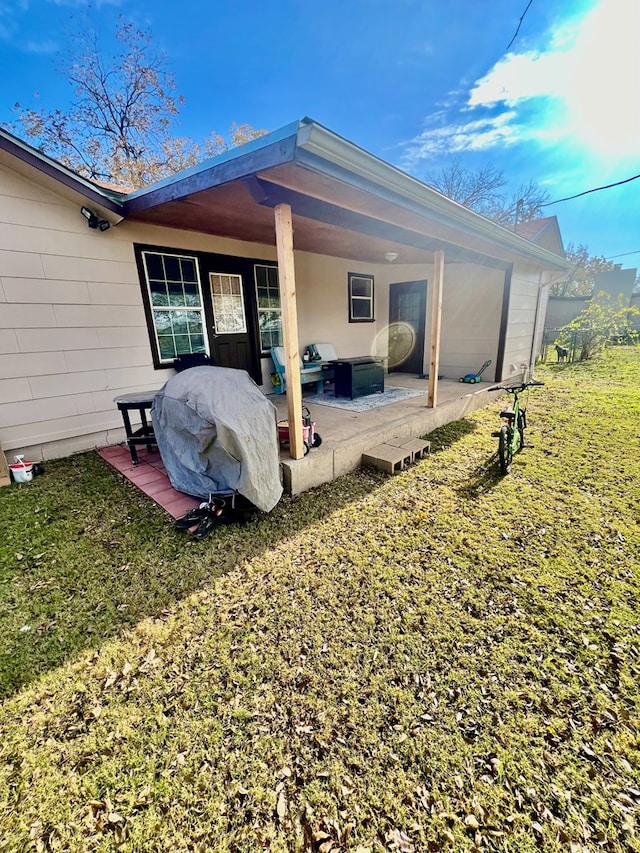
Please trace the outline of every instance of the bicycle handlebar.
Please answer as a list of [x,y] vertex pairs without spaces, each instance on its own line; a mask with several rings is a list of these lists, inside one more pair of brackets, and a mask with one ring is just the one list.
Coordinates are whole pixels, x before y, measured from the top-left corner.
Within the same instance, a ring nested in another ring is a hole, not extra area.
[[494,386],[488,389],[489,391],[504,390],[510,393],[514,393],[524,391],[527,387],[540,386],[544,386],[544,382],[533,380],[528,382],[518,383],[516,385],[508,386],[500,385]]

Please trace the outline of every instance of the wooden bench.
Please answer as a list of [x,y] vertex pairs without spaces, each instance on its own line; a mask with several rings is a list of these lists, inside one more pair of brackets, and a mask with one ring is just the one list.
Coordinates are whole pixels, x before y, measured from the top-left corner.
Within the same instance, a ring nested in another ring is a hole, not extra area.
[[[300,358],[300,376],[302,385],[312,383],[316,383],[316,393],[323,393],[324,379],[322,368],[312,363],[307,366]],[[286,385],[284,348],[279,346],[271,348],[271,355],[276,374],[279,380],[279,384],[274,386],[274,393],[278,394],[282,394],[286,393]]]

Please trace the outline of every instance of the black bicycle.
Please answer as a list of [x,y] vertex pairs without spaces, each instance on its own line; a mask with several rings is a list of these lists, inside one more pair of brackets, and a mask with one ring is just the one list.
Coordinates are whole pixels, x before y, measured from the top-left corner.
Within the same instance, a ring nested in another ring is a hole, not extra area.
[[513,405],[507,407],[500,412],[500,417],[506,419],[500,430],[491,434],[499,439],[498,452],[498,459],[501,472],[504,476],[510,472],[514,455],[522,449],[525,445],[524,433],[527,426],[526,408],[521,405],[519,395],[524,391],[535,386],[543,386],[544,382],[534,381],[524,382],[509,386],[497,385],[488,390],[503,390],[514,395]]

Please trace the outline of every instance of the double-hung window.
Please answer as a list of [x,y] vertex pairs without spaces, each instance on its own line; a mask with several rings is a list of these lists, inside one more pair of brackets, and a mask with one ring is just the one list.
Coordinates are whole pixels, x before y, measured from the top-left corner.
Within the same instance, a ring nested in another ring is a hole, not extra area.
[[256,296],[261,353],[269,352],[271,346],[282,346],[282,317],[279,288],[278,271],[277,266],[261,265],[257,264],[254,268],[255,272]]
[[348,273],[348,290],[349,322],[353,323],[358,322],[375,322],[374,303],[374,280],[373,276],[354,273]]
[[204,310],[197,258],[188,255],[143,251],[141,254],[149,300],[149,309],[159,364],[169,365],[177,356],[182,354],[206,352]]

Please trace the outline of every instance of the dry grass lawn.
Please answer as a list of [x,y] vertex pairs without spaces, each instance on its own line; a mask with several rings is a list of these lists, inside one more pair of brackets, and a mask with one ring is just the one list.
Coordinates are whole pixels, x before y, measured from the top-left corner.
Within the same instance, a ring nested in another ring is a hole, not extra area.
[[0,490],[3,536],[0,558],[0,683],[4,697],[0,713],[0,851],[182,851],[226,853],[494,851],[513,853],[626,853],[640,849],[640,563],[639,348],[615,348],[589,364],[549,366],[538,371],[548,386],[530,394],[530,446],[516,458],[510,476],[499,478],[493,454],[500,402],[432,435],[434,454],[393,479],[365,470],[294,500],[286,499],[268,516],[221,529],[199,544],[174,531],[161,511],[120,481],[92,454],[53,463],[32,484]]

